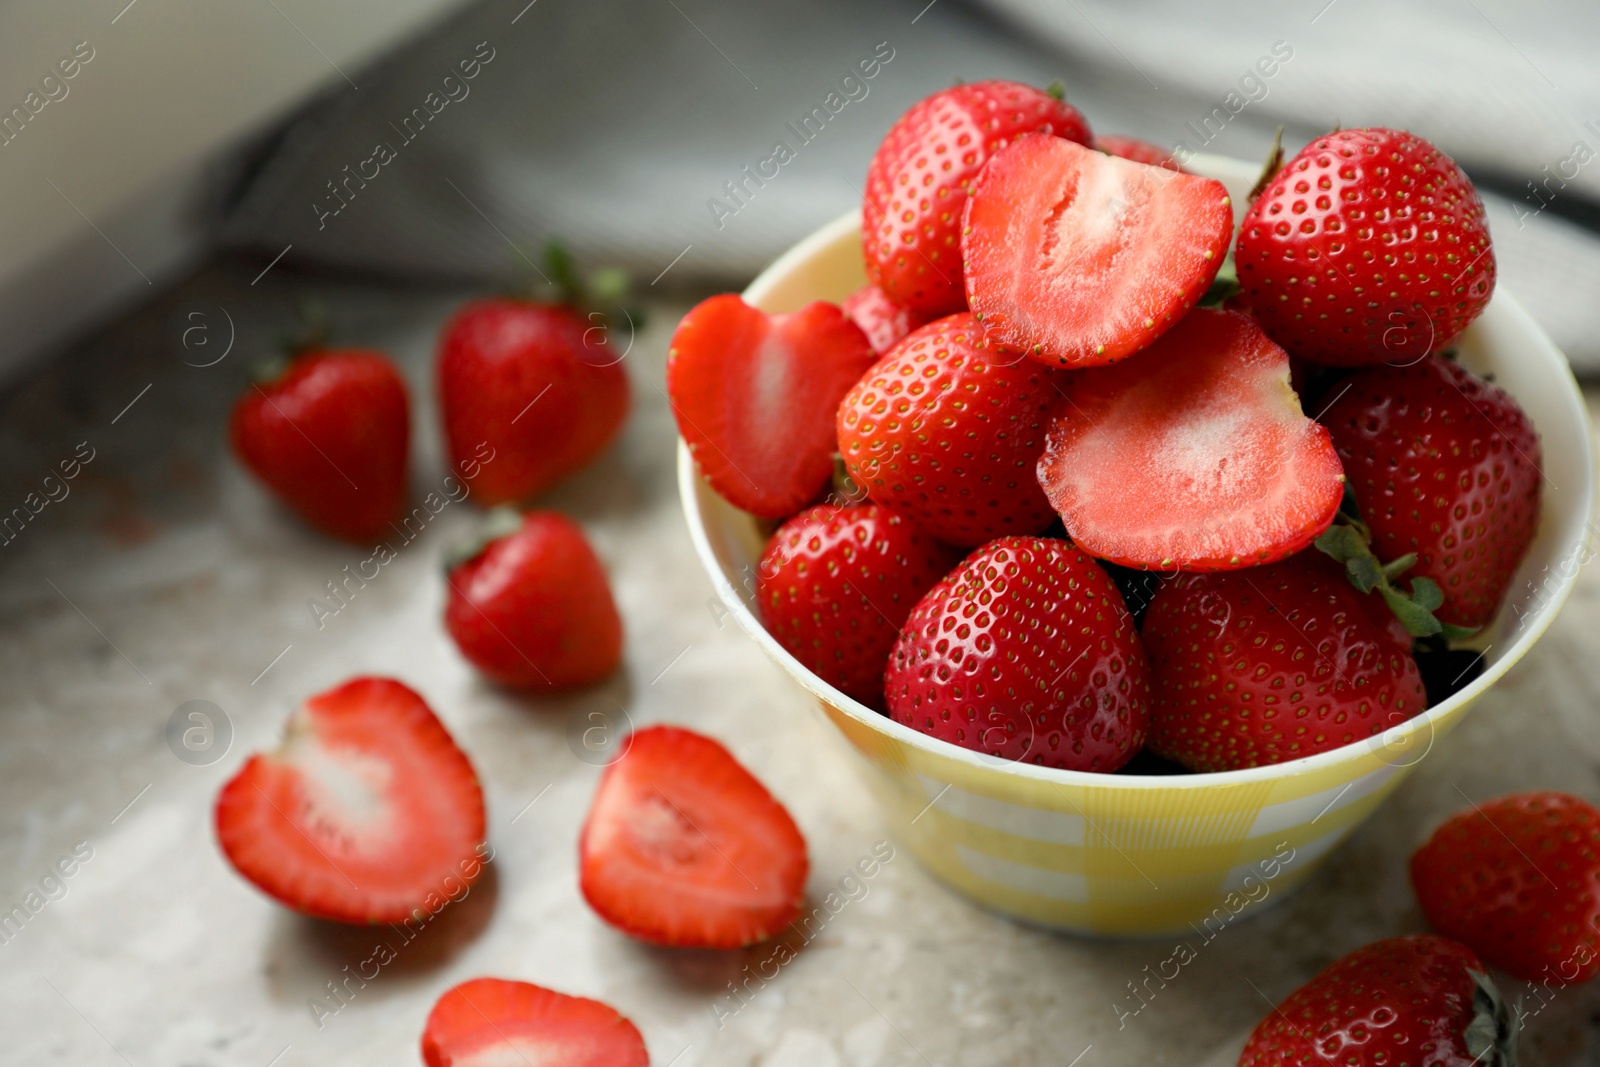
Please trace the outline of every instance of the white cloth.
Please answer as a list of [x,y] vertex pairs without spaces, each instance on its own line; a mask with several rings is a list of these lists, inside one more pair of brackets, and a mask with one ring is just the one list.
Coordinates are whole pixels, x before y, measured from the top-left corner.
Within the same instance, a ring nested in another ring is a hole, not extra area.
[[[645,284],[672,265],[659,284],[737,285],[813,227],[856,204],[867,162],[882,131],[915,100],[954,81],[1006,76],[1042,85],[1058,77],[1098,131],[1134,134],[1163,144],[1259,159],[1279,122],[1290,150],[1334,124],[1404,126],[1435,141],[1484,183],[1503,283],[1525,301],[1581,369],[1600,371],[1600,234],[1571,220],[1600,219],[1600,111],[1600,71],[1586,54],[1600,38],[1600,6],[1570,2],[1514,10],[1502,0],[1456,0],[1404,5],[1378,0],[1321,0],[1272,8],[1239,0],[1200,6],[1184,0],[987,0],[989,12],[949,0],[863,5],[846,0],[750,5],[721,0],[562,3],[490,0],[393,56],[381,70],[307,109],[247,187],[225,227],[226,243],[272,255],[293,244],[287,260],[414,276],[512,277],[529,272],[545,239],[558,235],[586,262],[625,265]],[[467,82],[457,67],[481,45],[494,56]],[[368,162],[381,142],[394,152],[389,163]],[[1593,157],[1574,161],[1580,141]],[[1537,200],[1523,183],[1542,182]]]

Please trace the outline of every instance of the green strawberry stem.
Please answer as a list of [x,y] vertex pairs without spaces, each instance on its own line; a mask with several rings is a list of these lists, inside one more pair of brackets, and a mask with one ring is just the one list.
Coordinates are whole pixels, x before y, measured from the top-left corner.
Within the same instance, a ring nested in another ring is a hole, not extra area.
[[1473,1017],[1464,1034],[1468,1054],[1474,1057],[1472,1062],[1480,1067],[1515,1067],[1517,1060],[1517,1048],[1521,1019],[1516,1017],[1487,974],[1468,970],[1474,984]]
[[[1371,532],[1360,519],[1342,507],[1339,519],[1314,541],[1316,548],[1343,564],[1350,580],[1362,593],[1378,592],[1412,637],[1423,638],[1442,636],[1448,639],[1461,639],[1472,635],[1476,631],[1441,622],[1433,614],[1443,603],[1442,589],[1432,579],[1419,576],[1410,580],[1410,593],[1403,591],[1394,583],[1416,563],[1416,554],[1410,553],[1384,564],[1371,552]],[[1348,491],[1345,504],[1351,504]]]
[[1282,137],[1284,128],[1281,124],[1274,133],[1273,141],[1258,177],[1248,195],[1247,200],[1252,202],[1260,196],[1283,166],[1284,154],[1282,147]]
[[1065,86],[1062,80],[1058,79],[1053,81],[1046,87],[1044,91],[1047,95],[1060,102],[1065,102]]
[[493,542],[516,532],[522,525],[524,516],[521,509],[508,505],[492,508],[485,516],[475,534],[456,543],[446,550],[442,561],[446,575],[463,564],[477,557]]
[[518,270],[519,282],[508,295],[516,299],[567,306],[583,313],[600,313],[608,326],[620,314],[626,317],[635,331],[644,323],[644,315],[637,303],[630,301],[632,282],[628,274],[619,268],[604,267],[585,272],[579,270],[574,258],[557,239],[546,243],[543,270],[524,260]]

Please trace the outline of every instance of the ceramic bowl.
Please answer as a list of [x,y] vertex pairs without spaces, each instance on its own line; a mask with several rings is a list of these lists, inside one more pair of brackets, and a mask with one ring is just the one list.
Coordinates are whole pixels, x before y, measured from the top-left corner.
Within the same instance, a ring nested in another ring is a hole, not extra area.
[[[1371,814],[1470,707],[1532,647],[1556,616],[1589,556],[1595,465],[1584,404],[1564,357],[1512,296],[1501,288],[1461,341],[1461,362],[1479,374],[1490,373],[1529,413],[1542,436],[1546,480],[1539,532],[1499,618],[1477,639],[1487,667],[1471,685],[1417,717],[1365,742],[1278,765],[1219,773],[1155,776],[1064,771],[1004,761],[926,736],[852,700],[804,668],[764,630],[754,608],[754,574],[766,541],[759,522],[722,500],[699,476],[681,440],[678,455],[681,500],[698,554],[730,615],[809,693],[854,750],[894,834],[931,873],[977,904],[1028,923],[1089,935],[1138,936],[1193,930],[1203,936],[1296,887]],[[816,299],[839,301],[864,283],[858,215],[854,212],[820,229],[773,263],[743,294],[748,302],[771,313],[788,312]],[[1257,167],[1218,157],[1199,156],[1189,168],[1225,182],[1240,212]]]

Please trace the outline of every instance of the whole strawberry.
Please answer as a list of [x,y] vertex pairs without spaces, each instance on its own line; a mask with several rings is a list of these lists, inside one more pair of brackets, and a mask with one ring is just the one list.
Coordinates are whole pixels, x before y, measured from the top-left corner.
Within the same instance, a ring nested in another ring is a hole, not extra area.
[[869,707],[882,708],[885,663],[908,613],[928,589],[956,565],[960,554],[917,530],[909,520],[884,506],[869,504],[853,507],[816,506],[790,519],[777,529],[758,566],[757,602],[764,626],[787,651],[826,682]]
[[1586,982],[1600,974],[1600,810],[1576,797],[1553,791],[1503,797],[1460,812],[1445,822],[1411,858],[1411,878],[1418,900],[1432,925],[1442,933],[1462,941],[1490,963],[1518,977],[1556,986]]
[[970,184],[990,157],[1000,148],[1027,132],[1043,132],[1088,145],[1093,138],[1083,115],[1055,95],[1015,82],[994,80],[961,85],[935,93],[915,105],[892,126],[875,153],[868,170],[861,227],[868,277],[895,303],[931,317],[953,313],[966,307],[960,241],[963,212]]
[[409,402],[405,384],[389,360],[379,352],[361,349],[313,349],[301,352],[272,380],[255,384],[237,400],[228,428],[233,449],[243,463],[285,503],[318,529],[346,540],[369,543],[388,534],[391,522],[402,508],[406,492],[409,437]]
[[838,408],[838,447],[850,474],[874,501],[895,508],[938,539],[964,547],[973,547],[1003,535],[1037,533],[1055,517],[1035,474],[1053,404],[1059,396],[1057,373],[1017,354],[982,347],[982,328],[969,312],[935,321],[912,333],[871,368],[845,396]]
[[1136,162],[1176,171],[1183,170],[1169,151],[1153,143],[1122,135],[1109,134],[1097,136],[1092,146],[1103,152]]
[[1003,759],[1073,770],[1112,772],[1132,758],[1144,743],[1151,681],[1144,651],[1115,584],[1095,562],[1065,541],[1013,536],[983,546],[925,595],[912,611],[891,654],[884,686],[889,714],[896,721],[937,738]]
[[1355,373],[1323,416],[1378,555],[1386,559],[1416,553],[1415,575],[1431,578],[1441,587],[1445,604],[1435,612],[1441,621],[1468,628],[1484,626],[1495,615],[1536,532],[1541,500],[1541,444],[1531,421],[1510,395],[1454,363],[1432,356],[1407,366],[1372,368]]
[[1238,1061],[1239,1067],[1308,1067],[1314,1063],[1350,1067],[1515,1067],[1518,1024],[1477,957],[1464,945],[1438,936],[1418,935],[1374,942],[1332,963],[1263,1018],[1250,1037]]
[[[499,298],[472,302],[456,313],[441,333],[436,370],[438,397],[448,454],[483,505],[520,501],[542,493],[586,465],[612,441],[621,428],[630,407],[628,378],[620,363],[625,354],[613,344],[608,327],[573,306]],[[479,463],[486,450],[493,459]]]
[[586,685],[612,674],[621,657],[622,627],[603,566],[576,523],[557,513],[533,511],[521,516],[509,509],[492,514],[486,525],[487,541],[449,568],[445,626],[463,655],[477,668],[501,684],[521,689],[554,690]]
[[1468,178],[1452,160],[1428,141],[1403,131],[1371,128],[1336,131],[1311,143],[1276,174],[1242,221],[1235,252],[1242,301],[1272,338],[1297,356],[1340,367],[1409,362],[1442,349],[1482,312],[1493,292],[1496,270],[1483,204]]
[[1335,561],[1313,548],[1272,565],[1233,571],[1181,575],[1162,584],[1148,610],[1141,631],[1155,685],[1148,747],[1157,754],[1198,772],[1233,770],[1301,758],[1378,735],[1424,711],[1427,699],[1407,632],[1379,595],[1360,593]]
[[840,307],[865,334],[874,352],[881,355],[886,352],[913,330],[927,323],[930,317],[893,303],[879,287],[869,284],[859,289],[844,300]]

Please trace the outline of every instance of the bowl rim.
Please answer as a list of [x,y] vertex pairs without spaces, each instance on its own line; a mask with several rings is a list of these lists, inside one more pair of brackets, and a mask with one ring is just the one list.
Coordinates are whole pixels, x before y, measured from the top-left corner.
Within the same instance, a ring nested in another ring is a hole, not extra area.
[[[957,761],[972,770],[992,770],[1059,785],[1134,789],[1193,789],[1250,785],[1316,772],[1358,758],[1371,748],[1371,739],[1354,741],[1335,749],[1279,763],[1225,771],[1146,775],[1060,769],[1000,759],[924,734],[858,702],[816,676],[789,653],[766,630],[722,570],[711,545],[698,495],[704,483],[680,434],[677,460],[680,501],[697,555],[723,603],[743,630],[813,695],[860,724],[935,758]],[[1473,682],[1425,712],[1376,736],[1403,742],[1424,731],[1431,732],[1498,682],[1548,630],[1575,587],[1580,567],[1561,578],[1517,640]],[[1593,547],[1596,447],[1581,392],[1565,357],[1510,292],[1498,285],[1492,299],[1505,305],[1521,329],[1535,334],[1545,343],[1530,347],[1557,377],[1566,403],[1575,407],[1580,426],[1586,431],[1581,511],[1585,519],[1577,544],[1558,546],[1564,554]],[[860,211],[852,211],[820,227],[778,257],[747,286],[741,297],[754,305],[796,269],[859,228]],[[1231,159],[1196,155],[1190,166],[1209,172],[1256,166]]]

